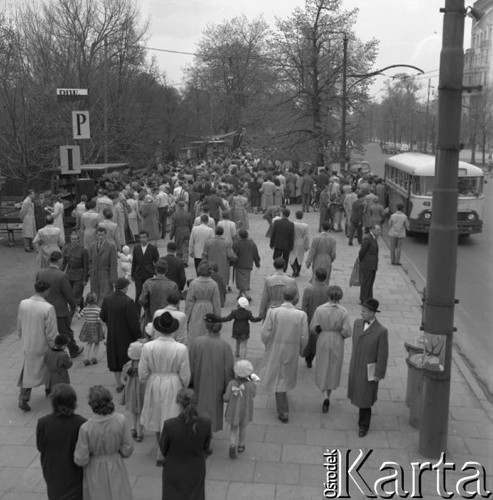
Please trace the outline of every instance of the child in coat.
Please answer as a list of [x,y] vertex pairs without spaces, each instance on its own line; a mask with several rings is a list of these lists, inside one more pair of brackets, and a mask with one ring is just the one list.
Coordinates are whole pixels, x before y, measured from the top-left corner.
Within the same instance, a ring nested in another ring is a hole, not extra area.
[[231,311],[229,315],[223,318],[216,317],[214,316],[215,321],[220,322],[227,322],[233,320],[232,336],[236,341],[235,356],[238,358],[245,359],[247,354],[247,344],[250,334],[250,327],[249,322],[258,322],[262,321],[262,318],[254,317],[251,311],[248,309],[250,304],[246,297],[240,297],[237,302],[238,304],[238,308]]
[[132,255],[128,246],[124,245],[122,248],[122,252],[117,253],[121,271],[122,275],[127,279],[131,279]]
[[256,386],[260,378],[253,373],[253,367],[250,361],[243,359],[236,362],[234,368],[235,378],[229,382],[223,397],[224,401],[228,403],[225,412],[225,420],[230,426],[230,440],[229,457],[234,460],[239,452],[243,452],[245,448],[246,427],[253,418],[253,399],[256,393]]
[[143,426],[140,421],[143,405],[146,384],[139,381],[138,368],[143,346],[146,340],[142,338],[130,344],[127,353],[130,360],[123,366],[121,378],[124,389],[121,403],[125,405],[125,407],[131,415],[131,432],[132,438],[139,442],[143,441]]
[[51,393],[52,389],[56,384],[63,383],[70,384],[70,378],[68,372],[73,363],[70,357],[66,351],[66,347],[68,343],[68,339],[66,336],[56,335],[53,347],[44,356],[46,367],[44,378],[45,391],[47,396]]
[[97,295],[91,292],[87,294],[85,301],[85,306],[79,314],[79,318],[85,317],[85,321],[80,333],[80,341],[88,343],[84,361],[84,365],[96,364],[98,361],[97,359],[100,341],[104,339],[103,325],[99,315],[101,310],[97,303]]

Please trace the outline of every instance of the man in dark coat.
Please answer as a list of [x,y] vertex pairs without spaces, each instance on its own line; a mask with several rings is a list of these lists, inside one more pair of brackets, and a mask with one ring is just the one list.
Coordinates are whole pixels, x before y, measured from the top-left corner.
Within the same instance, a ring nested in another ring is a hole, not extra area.
[[353,240],[355,232],[356,232],[358,243],[361,244],[362,242],[362,233],[363,219],[364,213],[366,206],[365,195],[359,192],[357,200],[354,201],[351,208],[350,223],[348,238],[349,239],[348,243],[349,247],[353,245]]
[[210,193],[207,197],[207,203],[209,210],[210,215],[214,220],[217,226],[220,215],[220,209],[224,211],[227,210],[223,200],[217,193],[216,188],[210,189]]
[[156,275],[146,280],[143,286],[139,301],[145,312],[145,325],[149,322],[153,321],[155,311],[165,307],[168,305],[168,298],[170,294],[178,290],[176,283],[168,278],[166,275],[168,268],[167,262],[164,258],[160,258],[157,262],[155,267]]
[[76,305],[83,309],[83,294],[84,288],[88,281],[88,271],[89,255],[87,250],[80,243],[79,233],[75,231],[70,236],[70,243],[63,248],[63,257],[62,268],[66,274],[73,292],[75,299]]
[[286,271],[289,260],[289,255],[294,245],[295,228],[293,222],[288,220],[290,213],[290,209],[284,209],[282,212],[282,218],[275,221],[273,225],[272,233],[270,239],[270,248],[274,250],[273,255],[273,259],[280,257],[284,258],[285,264],[284,271]]
[[182,200],[177,203],[177,208],[170,219],[170,239],[175,241],[177,249],[177,257],[181,259],[184,263],[185,267],[188,267],[189,251],[189,243],[192,224],[192,219],[189,212],[185,210],[185,204]]
[[249,238],[248,230],[241,228],[238,232],[239,238],[234,241],[233,246],[233,250],[237,256],[237,259],[234,265],[235,273],[235,282],[240,296],[243,295],[249,299],[248,293],[250,289],[250,278],[254,263],[257,268],[260,268],[260,258],[257,246],[253,240]]
[[171,241],[167,244],[167,255],[162,258],[167,262],[167,269],[166,276],[177,284],[179,292],[182,292],[184,288],[186,283],[186,279],[185,266],[183,260],[178,258],[176,254],[177,247],[175,242]]
[[136,303],[138,313],[140,314],[141,306],[139,302],[144,282],[155,275],[155,265],[159,258],[158,248],[149,242],[149,234],[146,230],[142,230],[139,234],[140,243],[133,248],[133,257],[132,262],[131,275],[135,283],[135,305]]
[[115,283],[115,292],[104,298],[101,309],[100,316],[101,320],[107,324],[107,361],[109,371],[113,372],[116,380],[116,390],[119,394],[124,388],[121,382],[121,372],[124,364],[129,361],[127,353],[129,345],[141,336],[139,320],[135,304],[126,294],[130,283],[126,278],[118,278]]
[[51,284],[50,289],[46,300],[54,306],[57,319],[57,328],[59,334],[68,338],[68,342],[67,346],[71,357],[75,358],[83,352],[84,348],[77,345],[74,339],[74,334],[71,328],[71,320],[76,307],[76,304],[73,292],[66,274],[61,270],[62,262],[62,254],[58,251],[53,251],[50,256],[50,267],[38,272],[35,281],[41,280]]
[[377,399],[379,381],[385,377],[388,357],[388,330],[376,320],[375,315],[378,311],[379,303],[376,299],[370,298],[363,305],[361,311],[361,319],[355,319],[353,330],[353,346],[348,379],[348,397],[353,405],[359,407],[359,437],[365,436],[369,430],[371,418],[371,408]]
[[377,225],[370,229],[368,236],[364,238],[359,252],[360,272],[359,270],[360,286],[360,303],[363,304],[368,299],[373,297],[373,286],[375,279],[378,266],[378,258],[379,248],[377,240],[381,233],[381,227]]

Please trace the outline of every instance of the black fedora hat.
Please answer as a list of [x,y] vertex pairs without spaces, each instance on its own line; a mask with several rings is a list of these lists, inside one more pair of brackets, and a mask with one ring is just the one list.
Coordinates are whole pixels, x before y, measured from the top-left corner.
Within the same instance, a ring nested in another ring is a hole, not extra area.
[[369,310],[375,312],[380,312],[378,308],[379,306],[379,301],[375,299],[371,298],[368,298],[362,305],[362,307],[364,307]]
[[168,334],[175,332],[179,327],[179,323],[177,319],[173,317],[170,313],[166,311],[162,315],[155,318],[153,322],[153,326],[157,331],[161,333]]

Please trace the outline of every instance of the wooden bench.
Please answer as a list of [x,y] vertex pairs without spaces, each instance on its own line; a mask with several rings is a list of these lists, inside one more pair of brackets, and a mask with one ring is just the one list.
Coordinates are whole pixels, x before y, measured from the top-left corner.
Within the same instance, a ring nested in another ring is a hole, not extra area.
[[15,243],[15,233],[22,233],[22,222],[19,216],[12,215],[16,213],[18,214],[19,210],[17,209],[10,209],[10,211],[0,211],[0,234],[4,233],[7,234],[8,240],[7,245],[12,247]]

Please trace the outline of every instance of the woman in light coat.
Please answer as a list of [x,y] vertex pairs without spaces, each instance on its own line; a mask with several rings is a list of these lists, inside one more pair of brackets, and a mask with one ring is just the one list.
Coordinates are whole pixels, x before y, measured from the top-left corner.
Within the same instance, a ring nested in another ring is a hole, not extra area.
[[85,249],[89,250],[92,244],[96,242],[96,230],[101,218],[99,214],[96,209],[96,200],[89,200],[86,204],[87,211],[81,215],[81,226],[80,230],[81,236],[80,240]]
[[65,240],[64,219],[63,221],[64,213],[64,208],[63,199],[61,195],[57,195],[54,199],[53,210],[52,214],[54,219],[54,226],[60,228],[60,235],[62,243],[60,244],[65,245]]
[[206,261],[202,261],[199,265],[197,271],[199,277],[191,282],[187,295],[185,306],[185,312],[188,318],[188,343],[192,342],[193,339],[199,336],[207,334],[206,324],[203,317],[208,313],[213,313],[219,317],[221,314],[221,306],[219,289],[217,283],[211,278],[212,270],[212,265]]
[[[155,433],[159,445],[161,428],[164,421],[179,415],[180,409],[176,399],[180,389],[188,387],[190,380],[190,368],[187,347],[174,339],[173,334],[179,327],[179,322],[166,310],[162,315],[155,318],[153,322],[153,327],[160,335],[157,339],[144,344],[139,364],[139,380],[146,383],[144,402],[141,418],[141,424],[147,429]],[[162,465],[163,457],[158,445],[157,466]]]
[[130,427],[123,414],[113,412],[115,407],[109,390],[99,384],[90,388],[89,395],[89,405],[93,412],[93,416],[80,427],[78,440],[74,452],[74,462],[81,467],[84,467],[83,482],[83,500],[133,500],[132,493],[127,471],[123,459],[129,457],[133,452],[133,448]]
[[320,390],[326,394],[322,408],[324,414],[329,411],[331,391],[336,389],[340,384],[341,375],[344,358],[344,340],[351,336],[352,332],[348,310],[338,304],[344,295],[340,286],[330,286],[328,290],[329,301],[317,307],[310,324],[310,331],[314,334],[318,335],[316,347],[316,383]]
[[25,251],[28,252],[33,252],[33,238],[35,237],[36,231],[35,219],[34,202],[35,193],[34,190],[29,190],[28,196],[24,200],[21,207],[19,215],[22,220],[22,235],[23,235]]

